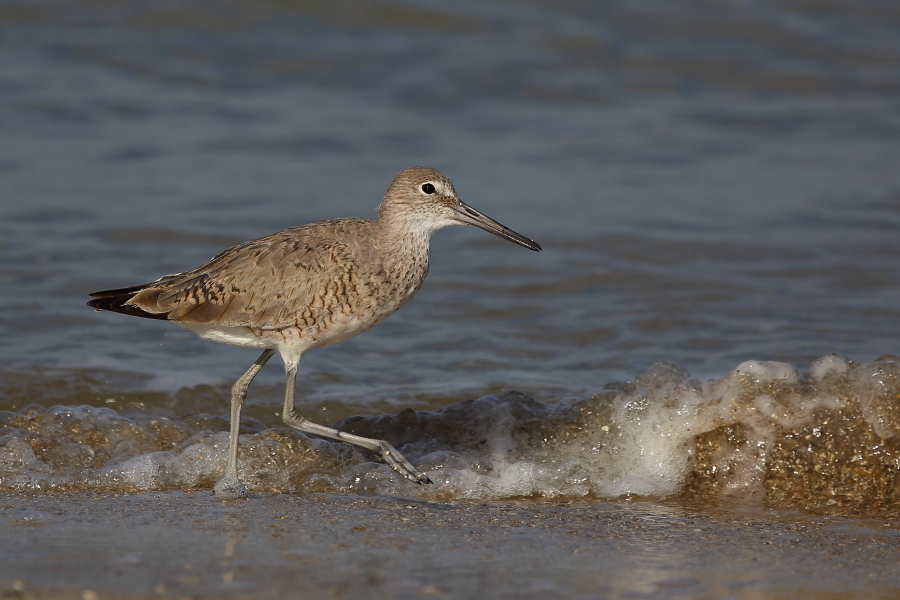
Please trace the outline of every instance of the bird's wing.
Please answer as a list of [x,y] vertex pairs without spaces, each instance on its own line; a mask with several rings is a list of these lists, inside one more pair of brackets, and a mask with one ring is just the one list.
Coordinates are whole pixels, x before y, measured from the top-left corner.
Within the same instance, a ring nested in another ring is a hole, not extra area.
[[269,329],[276,329],[305,322],[309,324],[320,321],[326,312],[330,314],[353,293],[357,284],[358,265],[354,254],[338,233],[354,222],[364,226],[365,219],[327,221],[290,229],[236,246],[217,255],[201,267],[178,275],[168,276],[150,284],[122,289],[131,297],[120,306],[150,313],[142,316],[160,316],[177,322]]

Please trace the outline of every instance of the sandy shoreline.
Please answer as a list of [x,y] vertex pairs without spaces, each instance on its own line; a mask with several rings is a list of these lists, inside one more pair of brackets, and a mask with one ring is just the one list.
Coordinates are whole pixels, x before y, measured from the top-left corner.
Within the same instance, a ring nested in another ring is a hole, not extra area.
[[208,493],[165,492],[115,497],[70,494],[41,496],[1,495],[0,598],[330,598],[335,597],[408,598],[431,597],[470,598],[540,597],[545,598],[900,598],[900,534],[897,522],[814,516],[796,512],[697,510],[667,504],[582,502],[436,503],[382,496],[270,495],[237,502],[218,502]]

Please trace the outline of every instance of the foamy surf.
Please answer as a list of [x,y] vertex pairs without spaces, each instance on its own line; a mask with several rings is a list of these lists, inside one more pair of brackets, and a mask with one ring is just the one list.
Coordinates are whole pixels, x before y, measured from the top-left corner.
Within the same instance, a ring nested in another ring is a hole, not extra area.
[[[264,429],[248,420],[251,432],[241,436],[241,475],[252,493],[281,492],[300,494],[316,492],[394,494],[425,499],[594,498],[642,497],[752,500],[778,506],[878,508],[900,500],[900,362],[892,356],[861,366],[832,354],[816,361],[805,375],[788,363],[744,362],[724,377],[703,382],[676,365],[660,362],[630,383],[609,385],[593,396],[544,404],[515,391],[456,403],[436,411],[405,410],[395,415],[344,419],[335,426],[360,435],[387,439],[436,482],[433,486],[409,485],[366,452],[348,445],[310,438],[286,429]],[[111,408],[87,406],[30,407],[0,414],[0,488],[19,491],[90,490],[106,492],[210,489],[224,468],[227,440],[223,419],[195,413],[161,417],[133,412],[127,417]]]

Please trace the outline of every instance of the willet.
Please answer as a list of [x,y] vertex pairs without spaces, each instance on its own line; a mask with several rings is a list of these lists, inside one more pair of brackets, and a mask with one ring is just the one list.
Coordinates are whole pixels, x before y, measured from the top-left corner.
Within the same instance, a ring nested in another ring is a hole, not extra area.
[[88,306],[135,316],[172,321],[204,339],[243,347],[264,348],[261,355],[232,388],[229,446],[225,474],[215,485],[215,494],[227,497],[247,496],[247,489],[238,477],[238,448],[241,410],[250,383],[276,351],[280,353],[286,369],[286,392],[282,416],[285,423],[296,430],[357,445],[377,453],[389,467],[415,483],[432,483],[387,442],[354,435],[311,422],[294,410],[295,379],[300,358],[310,350],[343,341],[372,328],[406,303],[420,289],[429,269],[430,238],[435,231],[449,225],[470,224],[537,252],[541,246],[461,202],[449,178],[431,168],[415,167],[400,172],[390,185],[378,209],[378,220],[356,218],[327,220],[294,228],[240,244],[222,252],[198,268],[132,287],[96,292]]

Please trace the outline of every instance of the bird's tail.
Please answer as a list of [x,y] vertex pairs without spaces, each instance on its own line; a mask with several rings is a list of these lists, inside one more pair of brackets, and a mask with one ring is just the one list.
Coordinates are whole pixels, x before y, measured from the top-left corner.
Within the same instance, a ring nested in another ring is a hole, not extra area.
[[168,320],[168,313],[151,313],[135,305],[129,303],[137,294],[147,288],[157,286],[160,281],[125,288],[100,291],[89,294],[93,299],[86,303],[97,311],[105,310],[132,316],[164,320]]

